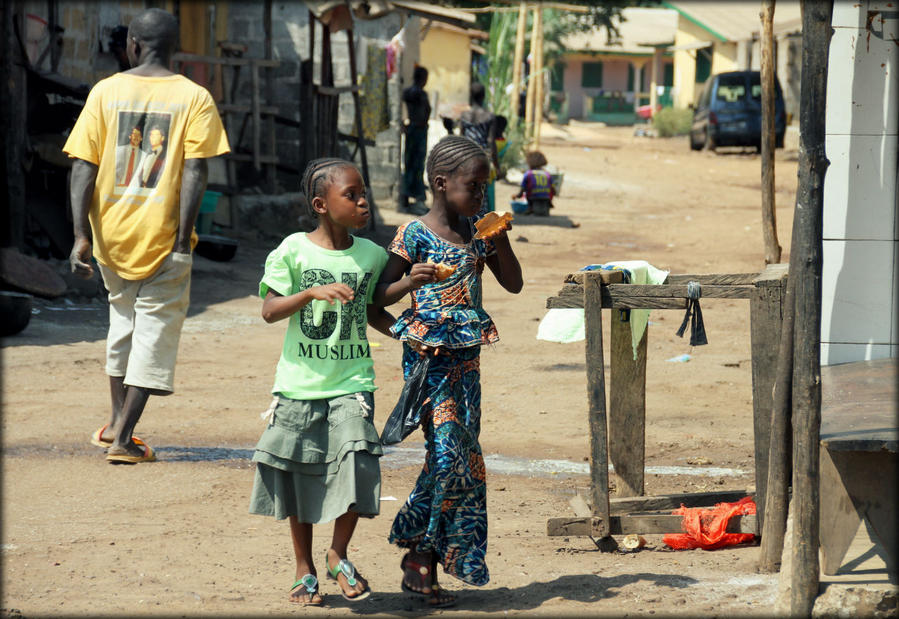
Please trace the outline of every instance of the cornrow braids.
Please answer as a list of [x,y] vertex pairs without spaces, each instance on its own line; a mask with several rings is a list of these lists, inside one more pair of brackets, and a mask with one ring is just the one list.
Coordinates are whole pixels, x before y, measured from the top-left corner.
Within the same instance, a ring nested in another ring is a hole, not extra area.
[[326,189],[328,183],[331,179],[331,174],[338,168],[349,167],[356,168],[351,162],[338,158],[329,157],[327,158],[320,158],[310,161],[305,170],[301,182],[301,189],[306,199],[306,202],[309,213],[314,216],[315,213],[312,207],[312,202],[315,197],[325,197]]
[[448,135],[440,140],[432,149],[427,159],[426,170],[429,183],[433,188],[437,175],[450,175],[463,165],[472,159],[480,157],[490,161],[486,151],[474,141],[468,137],[453,135]]

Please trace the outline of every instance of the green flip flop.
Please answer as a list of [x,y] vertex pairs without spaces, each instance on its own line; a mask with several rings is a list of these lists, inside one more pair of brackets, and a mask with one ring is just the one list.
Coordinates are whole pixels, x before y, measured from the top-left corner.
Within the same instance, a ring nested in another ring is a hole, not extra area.
[[[356,574],[356,570],[353,564],[347,559],[341,559],[335,567],[331,568],[329,564],[327,554],[326,555],[326,564],[328,579],[336,581],[339,574],[343,574],[347,581],[349,587],[355,587],[357,583]],[[339,589],[343,598],[351,602],[356,602],[369,597],[371,593],[371,589],[366,584],[366,588],[356,596],[349,596],[344,592],[342,587]]]
[[290,589],[291,594],[301,585],[305,588],[305,592],[308,597],[308,601],[304,602],[294,599],[291,595],[291,602],[300,604],[303,606],[312,606],[319,607],[323,605],[323,599],[320,598],[319,601],[313,601],[313,597],[319,592],[319,584],[315,575],[307,574],[295,582]]

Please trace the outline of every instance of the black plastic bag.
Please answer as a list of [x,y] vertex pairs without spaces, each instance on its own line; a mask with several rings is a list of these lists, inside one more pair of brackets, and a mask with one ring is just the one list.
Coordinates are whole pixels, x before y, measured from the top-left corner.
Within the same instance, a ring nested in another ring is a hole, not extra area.
[[421,356],[414,364],[397,402],[385,424],[380,437],[382,445],[391,445],[399,443],[415,430],[421,423],[421,404],[425,397],[426,379],[430,361],[430,355]]

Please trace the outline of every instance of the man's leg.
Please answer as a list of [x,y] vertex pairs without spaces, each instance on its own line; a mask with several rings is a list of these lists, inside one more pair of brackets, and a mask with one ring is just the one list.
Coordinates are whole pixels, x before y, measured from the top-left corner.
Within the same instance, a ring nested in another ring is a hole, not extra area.
[[[129,386],[124,386],[124,396],[118,418],[109,428],[114,434],[113,441],[110,450],[113,454],[126,452],[130,455],[139,456],[144,454],[143,448],[135,444],[132,440],[133,431],[143,412],[152,390],[140,387]],[[110,377],[112,382],[117,377]]]

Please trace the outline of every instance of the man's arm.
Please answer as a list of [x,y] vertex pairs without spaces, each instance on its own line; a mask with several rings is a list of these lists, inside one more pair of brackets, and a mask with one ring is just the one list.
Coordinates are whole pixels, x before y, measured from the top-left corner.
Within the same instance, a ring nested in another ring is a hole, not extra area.
[[73,162],[70,183],[70,198],[72,207],[74,242],[70,255],[70,265],[73,273],[86,279],[93,275],[93,268],[90,262],[91,254],[91,240],[89,218],[90,204],[94,191],[98,170],[98,166],[87,161],[75,158]]
[[203,158],[192,158],[184,161],[180,194],[180,211],[179,226],[173,251],[177,253],[189,254],[191,251],[190,238],[198,214],[201,200],[206,188],[208,175],[208,161]]

